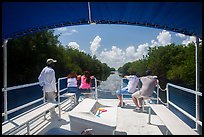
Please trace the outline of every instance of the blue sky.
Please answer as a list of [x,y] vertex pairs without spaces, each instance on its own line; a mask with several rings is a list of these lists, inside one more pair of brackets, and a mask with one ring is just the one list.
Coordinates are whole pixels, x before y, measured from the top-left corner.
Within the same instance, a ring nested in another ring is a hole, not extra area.
[[164,30],[138,26],[125,25],[105,24],[97,24],[93,25],[87,25],[71,26],[60,28],[54,29],[56,34],[61,34],[59,40],[64,46],[68,46],[71,48],[75,48],[83,52],[85,52],[91,55],[95,55],[101,62],[105,63],[111,67],[118,68],[125,64],[125,63],[134,61],[140,59],[145,55],[147,55],[147,50],[149,47],[160,46],[164,46],[171,43],[187,45],[189,42],[195,41],[195,37],[190,37],[185,35],[169,31]]

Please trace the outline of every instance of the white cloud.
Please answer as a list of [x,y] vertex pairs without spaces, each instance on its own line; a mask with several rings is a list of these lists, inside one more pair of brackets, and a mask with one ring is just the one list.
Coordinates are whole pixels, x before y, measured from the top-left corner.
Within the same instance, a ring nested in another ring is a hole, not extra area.
[[193,36],[187,36],[187,37],[182,43],[182,44],[187,45],[190,43],[197,41],[195,40],[197,39]]
[[112,49],[108,51],[107,49],[105,52],[105,50],[100,53],[97,56],[99,60],[100,58],[101,62],[106,63],[111,67],[113,67],[117,68],[123,65],[124,65],[125,57],[124,58],[125,53],[122,50],[122,49],[115,47],[117,46],[112,46]]
[[132,46],[127,47],[124,51],[116,46],[112,46],[112,48],[111,50],[107,50],[107,49],[102,51],[102,52],[97,54],[97,58],[103,62],[108,64],[111,67],[115,67],[116,69],[128,62],[130,62],[143,58],[143,56],[147,55],[147,51],[149,47],[149,44],[147,43],[143,44],[142,44],[137,47],[130,45]]
[[90,42],[91,46],[90,45],[90,50],[93,56],[94,55],[97,53],[97,50],[100,46],[101,38],[98,36],[96,36],[93,41],[94,42]]
[[76,33],[79,32],[75,29],[70,29],[72,30],[67,29],[67,27],[63,27],[61,28],[60,28],[55,29],[61,33],[61,35],[67,36],[68,35],[73,35],[71,34]]
[[75,42],[69,42],[68,47],[74,49],[78,49],[78,51],[80,46]]
[[169,32],[165,30],[162,31],[162,33],[161,31],[157,37],[158,43],[162,45],[160,46],[165,46],[169,44],[170,44],[171,40],[171,36],[170,32]]
[[127,48],[123,50],[119,48],[116,46],[112,46],[111,50],[105,49],[101,52],[99,53],[98,54],[97,49],[100,45],[101,40],[99,36],[97,36],[91,44],[90,51],[91,49],[92,54],[94,53],[101,62],[106,63],[111,67],[115,67],[116,69],[124,65],[125,63],[135,61],[141,59],[148,54],[148,51],[149,47],[162,46],[166,46],[164,45],[170,44],[171,40],[171,35],[168,31],[164,30],[163,31],[159,33],[159,34],[156,38],[158,39],[154,40],[151,40],[150,44],[148,43],[146,43],[138,45],[131,45],[127,47]]
[[186,36],[186,35],[179,33],[174,34],[178,37],[183,38],[187,37]]
[[146,44],[139,45],[137,51],[138,54],[146,55],[148,51],[147,51],[149,47],[149,44],[148,43],[144,43]]
[[159,45],[158,42],[154,41],[156,40],[151,40],[151,44],[150,47],[152,48]]
[[69,32],[64,32],[66,33],[62,33],[62,35],[66,36],[71,35],[73,34]]
[[60,27],[62,28],[58,28],[55,30],[63,32],[68,30],[67,29],[66,27]]
[[75,33],[79,32],[78,31],[74,29],[73,29],[71,30],[70,31],[70,32]]

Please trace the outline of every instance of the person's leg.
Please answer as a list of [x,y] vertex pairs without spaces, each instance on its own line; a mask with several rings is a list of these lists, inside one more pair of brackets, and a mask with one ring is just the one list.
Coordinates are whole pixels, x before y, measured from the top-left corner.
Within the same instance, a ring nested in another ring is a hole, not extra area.
[[76,95],[76,102],[78,103],[79,98],[81,93],[78,88],[79,87],[69,87],[67,91],[69,92],[67,93],[75,93]]
[[83,93],[87,93],[88,94],[84,94],[84,98],[90,98],[91,94],[91,89],[83,89],[82,91]]
[[76,91],[76,96],[77,104],[79,99],[79,98],[81,94],[80,90],[79,90],[77,86]]
[[141,109],[142,106],[142,102],[143,98],[138,98],[139,104],[138,104]]
[[128,92],[128,88],[126,87],[125,87],[121,89],[116,91],[116,95],[119,100],[119,102],[118,106],[121,106],[122,102],[123,104],[122,99],[122,94],[123,94]]
[[137,98],[135,98],[132,94],[132,99],[134,103],[136,106],[137,107],[139,107],[138,104]]
[[138,92],[136,92],[132,94],[132,99],[135,105],[136,105],[136,109],[140,109],[139,108],[138,100],[140,100],[140,93]]
[[[46,92],[45,96],[46,95],[47,102],[56,103],[55,96],[56,98],[55,92]],[[55,108],[54,108],[50,109],[50,111],[51,117],[55,117],[57,113],[55,112]]]

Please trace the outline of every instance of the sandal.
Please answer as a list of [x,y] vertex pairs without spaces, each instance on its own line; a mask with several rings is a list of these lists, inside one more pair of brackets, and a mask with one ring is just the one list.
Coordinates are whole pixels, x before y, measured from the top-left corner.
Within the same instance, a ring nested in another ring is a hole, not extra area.
[[140,110],[140,107],[136,107],[135,110]]
[[[120,102],[117,106],[117,107],[121,107],[121,103]],[[123,107],[125,105],[124,101],[123,103]]]

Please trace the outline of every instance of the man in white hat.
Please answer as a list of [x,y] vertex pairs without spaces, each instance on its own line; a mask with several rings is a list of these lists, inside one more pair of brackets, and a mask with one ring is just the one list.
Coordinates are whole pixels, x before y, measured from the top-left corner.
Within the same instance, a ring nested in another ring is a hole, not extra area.
[[[47,63],[46,61],[47,66],[43,68],[43,69],[40,74],[38,78],[40,85],[41,86],[43,87],[43,92],[45,92],[45,99],[48,101],[46,102],[56,103],[56,100],[55,99],[57,95],[56,83],[55,72],[53,68],[55,64],[56,60],[51,59],[47,59]],[[55,108],[54,108],[50,110],[51,116],[52,118],[58,115],[57,114],[55,111]]]

